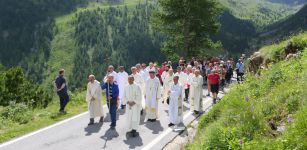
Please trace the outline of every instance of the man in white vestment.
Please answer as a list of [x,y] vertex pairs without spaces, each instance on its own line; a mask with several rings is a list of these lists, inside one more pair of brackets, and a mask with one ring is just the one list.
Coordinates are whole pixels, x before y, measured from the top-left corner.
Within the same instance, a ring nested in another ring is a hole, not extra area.
[[128,79],[129,84],[127,85],[126,85],[123,96],[123,100],[127,102],[127,109],[126,107],[127,115],[128,129],[132,131],[128,132],[129,135],[130,133],[133,137],[137,136],[137,132],[136,131],[138,128],[140,121],[140,112],[142,108],[142,95],[140,86],[136,84],[134,84],[134,78],[133,76],[129,76]]
[[185,96],[184,100],[187,101],[188,101],[189,98],[188,98],[190,90],[191,83],[192,79],[194,76],[194,72],[191,65],[188,65],[187,68],[186,72],[187,76],[187,83],[185,87],[184,86],[185,92]]
[[108,65],[107,73],[103,80],[105,82],[107,82],[107,79],[108,75],[112,75],[113,76],[113,80],[116,84],[118,80],[117,74],[114,70],[114,68],[111,64],[109,67]]
[[165,71],[164,70],[161,76],[161,78],[164,85],[164,81],[167,75],[169,75],[169,71],[170,67],[167,65],[164,67],[166,68]]
[[90,121],[88,125],[93,125],[94,123],[94,118],[96,117],[100,117],[100,121],[98,121],[102,123],[103,121],[104,116],[102,102],[102,91],[100,86],[100,82],[99,82],[96,80],[94,75],[90,75],[88,81],[89,79],[89,82],[87,86],[86,100],[88,104],[88,109],[90,117]]
[[178,125],[181,121],[182,123],[183,107],[183,86],[178,82],[179,78],[178,76],[174,76],[173,79],[173,83],[169,91],[170,96],[169,107],[169,119],[170,123],[167,125],[170,127],[174,125]]
[[173,80],[174,74],[172,69],[169,69],[169,70],[163,82],[163,98],[162,103],[166,102],[168,97],[169,97],[169,93],[168,93],[173,82]]
[[[187,85],[188,75],[182,71],[182,67],[180,66],[177,67],[177,73],[176,71],[175,76],[179,76],[179,83],[184,87]],[[185,92],[183,96],[184,98],[185,96]]]
[[193,104],[193,106],[189,108],[194,111],[195,114],[199,114],[199,113],[202,109],[202,105],[203,89],[202,87],[203,83],[203,79],[201,75],[200,74],[200,70],[196,69],[194,73],[196,75],[192,78],[191,83],[190,96],[190,104]]
[[147,117],[148,121],[153,122],[158,118],[158,102],[161,97],[161,93],[160,82],[158,78],[156,77],[155,72],[154,70],[150,70],[149,73],[149,77],[146,82],[145,94],[146,110],[146,119]]
[[125,68],[122,66],[119,67],[119,72],[117,73],[117,77],[118,81],[117,82],[119,89],[119,98],[121,102],[121,109],[124,109],[125,108],[126,102],[122,100],[123,95],[124,93],[124,89],[125,87],[128,83],[128,74],[129,73],[125,72]]
[[144,97],[145,91],[145,81],[144,81],[142,76],[138,73],[137,72],[137,68],[135,67],[131,67],[131,70],[132,74],[131,74],[134,78],[134,83],[140,86],[142,93],[142,107],[141,114],[143,114],[143,109],[145,106],[145,101]]

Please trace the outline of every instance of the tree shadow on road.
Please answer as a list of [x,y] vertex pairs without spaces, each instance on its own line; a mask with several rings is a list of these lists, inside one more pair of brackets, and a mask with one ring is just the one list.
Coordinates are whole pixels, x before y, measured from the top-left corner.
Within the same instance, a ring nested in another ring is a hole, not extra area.
[[90,125],[84,128],[84,131],[87,133],[84,135],[88,136],[92,135],[94,133],[98,133],[100,130],[103,124],[104,123],[96,123],[92,125]]
[[158,120],[154,122],[149,122],[147,121],[145,125],[148,129],[152,130],[152,134],[158,134],[162,131],[163,131],[164,128],[162,127],[160,121]]
[[128,145],[129,145],[129,149],[136,149],[134,148],[139,147],[143,145],[142,139],[139,135],[136,137],[132,137],[128,134],[126,134],[126,140],[124,140],[124,143]]

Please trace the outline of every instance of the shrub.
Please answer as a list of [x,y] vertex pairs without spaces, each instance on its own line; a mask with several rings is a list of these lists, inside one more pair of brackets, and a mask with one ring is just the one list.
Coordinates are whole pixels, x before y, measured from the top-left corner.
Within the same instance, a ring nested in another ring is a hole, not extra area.
[[5,107],[1,114],[1,117],[7,119],[9,119],[13,121],[21,124],[25,124],[29,122],[33,117],[29,111],[29,109],[26,104],[20,103],[10,102],[9,106]]

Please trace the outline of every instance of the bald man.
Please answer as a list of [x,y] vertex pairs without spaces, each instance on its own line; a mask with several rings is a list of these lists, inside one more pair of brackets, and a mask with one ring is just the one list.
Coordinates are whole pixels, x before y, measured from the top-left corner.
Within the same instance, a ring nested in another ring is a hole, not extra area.
[[94,75],[90,75],[88,78],[89,82],[87,85],[86,102],[87,100],[88,105],[88,109],[90,117],[90,121],[88,125],[93,125],[94,123],[94,118],[96,117],[100,117],[100,121],[98,122],[102,123],[103,121],[104,116],[102,102],[102,91],[100,86],[100,82],[99,82],[96,80]]

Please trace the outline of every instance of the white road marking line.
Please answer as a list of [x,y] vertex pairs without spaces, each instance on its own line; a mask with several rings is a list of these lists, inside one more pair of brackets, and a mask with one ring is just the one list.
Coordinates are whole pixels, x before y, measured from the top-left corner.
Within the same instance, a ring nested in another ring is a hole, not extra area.
[[[170,128],[166,128],[168,129],[166,130],[152,141],[143,148],[141,149],[144,150],[149,150],[155,145],[162,139],[167,135],[172,132],[172,128],[168,127]],[[183,120],[186,120],[191,114],[192,116],[192,112],[188,111],[188,113],[184,115]]]
[[[15,139],[13,139],[7,142],[0,144],[0,148],[2,148],[9,145],[17,142],[24,139],[32,136],[47,130],[60,125],[70,121],[74,119],[78,118],[87,114],[88,114],[88,111],[87,111],[67,119],[61,121],[54,124],[38,130],[25,135],[17,138]],[[104,105],[103,108],[106,108],[107,106],[108,105]]]

